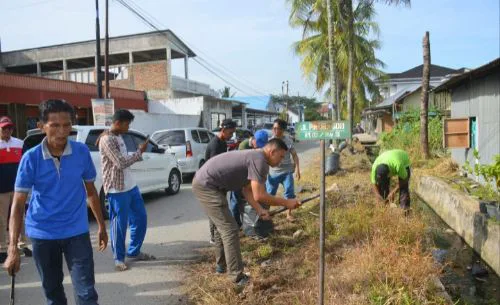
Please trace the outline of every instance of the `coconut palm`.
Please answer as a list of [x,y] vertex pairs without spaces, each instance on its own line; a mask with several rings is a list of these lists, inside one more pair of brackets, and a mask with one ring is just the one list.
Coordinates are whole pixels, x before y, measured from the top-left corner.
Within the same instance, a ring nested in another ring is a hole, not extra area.
[[[340,15],[346,33],[347,39],[348,61],[348,68],[347,91],[346,97],[348,108],[348,119],[350,123],[350,127],[352,131],[353,125],[354,113],[352,95],[353,72],[354,68],[354,58],[355,54],[353,50],[354,44],[354,25],[353,2],[352,0],[341,0],[340,7]],[[380,0],[377,2],[384,2],[388,5],[400,5],[400,4],[408,6],[410,5],[410,0]],[[374,1],[372,0],[359,1],[364,3],[365,7],[373,8]]]
[[[303,29],[303,39],[294,44],[294,50],[302,59],[301,66],[304,76],[314,82],[317,90],[322,92],[330,79],[330,67],[328,49],[328,16],[325,2],[321,0],[287,0],[291,5],[290,23],[292,27]],[[380,69],[385,65],[375,57],[375,50],[381,46],[376,38],[379,32],[378,26],[373,20],[375,13],[373,5],[363,1],[358,3],[353,11],[353,28],[352,61],[353,67],[351,88],[357,102],[355,106],[356,113],[360,114],[362,108],[366,105],[367,99],[365,92],[367,91],[373,96],[378,96],[378,89],[372,80],[383,75]],[[337,91],[339,92],[340,100],[345,101],[347,97],[346,89],[349,77],[349,55],[348,44],[349,38],[345,29],[345,23],[341,22],[342,7],[339,2],[333,1],[332,10],[335,27],[333,44],[335,52],[334,65]],[[331,89],[327,88],[326,95],[330,94]]]

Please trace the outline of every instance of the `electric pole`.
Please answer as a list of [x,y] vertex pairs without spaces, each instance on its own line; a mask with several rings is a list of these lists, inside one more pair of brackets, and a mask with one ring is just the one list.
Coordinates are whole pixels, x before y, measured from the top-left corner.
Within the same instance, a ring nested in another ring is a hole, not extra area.
[[[331,101],[332,107],[336,107],[336,96],[337,92],[336,84],[335,79],[336,81],[335,68],[335,49],[333,44],[334,26],[332,7],[332,0],[325,0],[327,4],[328,22],[328,39],[329,61],[330,83],[330,89]],[[338,113],[339,109],[332,108],[332,116],[332,120],[335,120],[338,116],[337,111]]]
[[102,98],[103,96],[102,87],[101,68],[100,57],[101,53],[100,46],[100,34],[99,13],[99,7],[98,0],[95,1],[96,9],[96,76],[97,90],[97,94],[98,98]]
[[105,3],[106,6],[105,11],[105,19],[106,17],[105,24],[105,90],[105,98],[109,98],[110,96],[109,79],[109,9],[108,0],[106,0]]

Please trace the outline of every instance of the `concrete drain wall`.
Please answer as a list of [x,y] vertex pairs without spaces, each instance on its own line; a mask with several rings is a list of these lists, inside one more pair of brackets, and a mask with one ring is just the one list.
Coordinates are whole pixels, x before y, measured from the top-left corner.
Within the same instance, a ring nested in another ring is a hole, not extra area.
[[500,224],[497,222],[488,222],[486,215],[480,212],[480,205],[478,201],[463,193],[454,189],[444,181],[438,178],[429,176],[423,176],[417,182],[417,194],[454,230],[462,237],[469,246],[473,248],[490,267],[500,276]]

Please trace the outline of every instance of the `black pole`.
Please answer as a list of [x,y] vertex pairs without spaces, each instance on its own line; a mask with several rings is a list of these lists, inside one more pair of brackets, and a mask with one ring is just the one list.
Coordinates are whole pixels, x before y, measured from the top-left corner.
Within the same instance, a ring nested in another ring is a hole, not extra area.
[[321,139],[320,142],[321,169],[320,178],[321,176],[320,185],[320,243],[319,241],[320,249],[319,276],[319,292],[318,305],[324,305],[324,287],[325,265],[325,216],[326,212],[325,201],[325,140]]
[[100,43],[100,35],[99,14],[99,10],[98,1],[100,0],[95,0],[96,6],[96,74],[97,90],[97,94],[99,98],[103,97],[102,87],[101,68],[100,58],[101,54]]
[[105,12],[106,17],[105,24],[105,98],[109,98],[110,97],[109,78],[109,37],[108,33],[109,25],[109,19],[108,8],[109,8],[108,4],[108,0],[106,0],[105,5],[106,5]]

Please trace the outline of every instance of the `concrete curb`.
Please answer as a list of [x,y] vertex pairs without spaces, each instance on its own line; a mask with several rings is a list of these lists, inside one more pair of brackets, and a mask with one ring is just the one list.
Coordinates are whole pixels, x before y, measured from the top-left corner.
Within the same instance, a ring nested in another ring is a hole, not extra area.
[[416,193],[423,200],[454,230],[464,239],[498,275],[500,275],[500,224],[489,222],[485,214],[480,212],[480,202],[463,193],[454,189],[444,181],[436,177],[428,176],[423,176],[418,179]]

